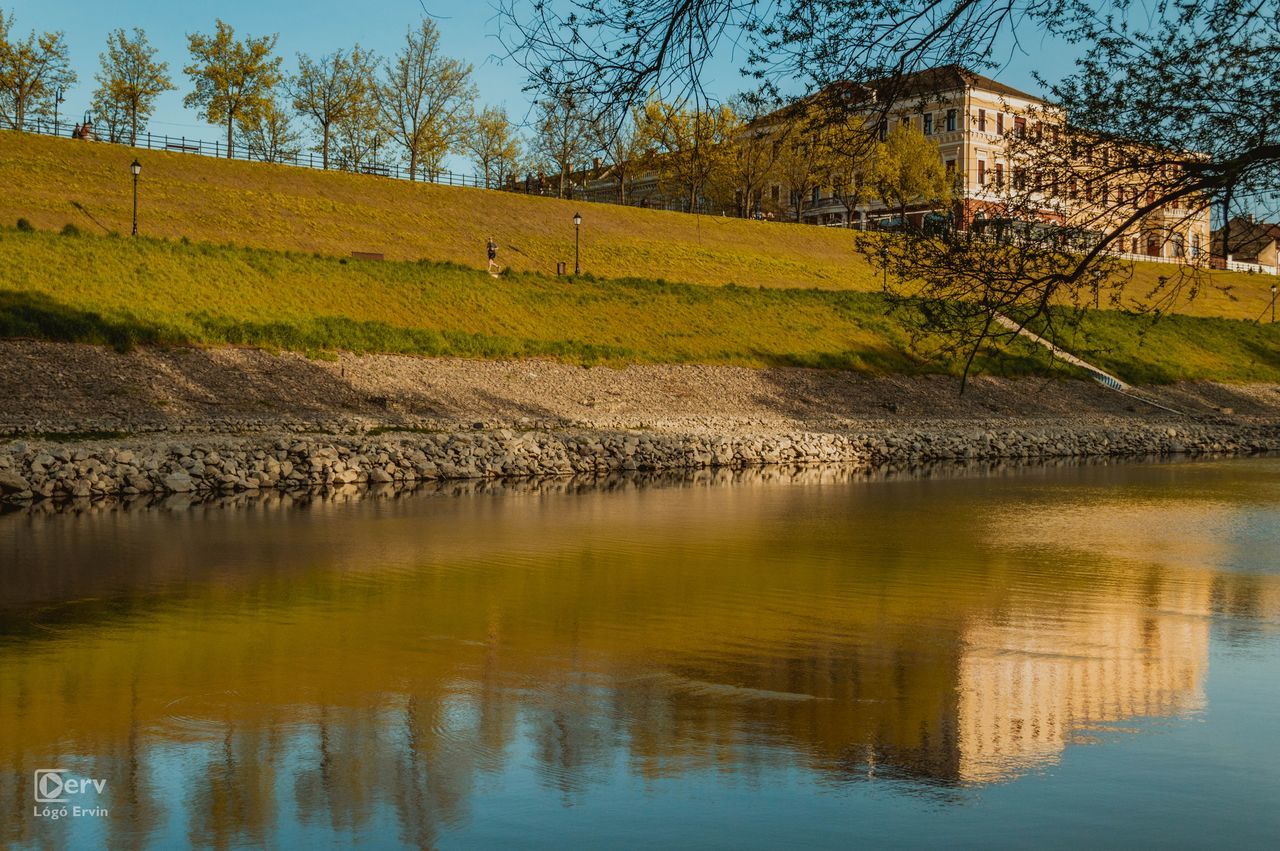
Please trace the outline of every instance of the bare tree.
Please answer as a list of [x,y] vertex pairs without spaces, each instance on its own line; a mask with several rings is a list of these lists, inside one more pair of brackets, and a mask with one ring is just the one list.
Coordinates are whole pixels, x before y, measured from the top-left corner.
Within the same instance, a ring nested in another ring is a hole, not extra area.
[[295,110],[313,125],[319,136],[323,168],[329,169],[331,139],[335,125],[349,120],[373,98],[373,57],[357,44],[349,54],[341,49],[315,60],[305,54],[298,54],[298,71],[287,80],[287,87]]
[[557,197],[564,198],[569,197],[571,174],[582,167],[590,148],[590,121],[578,106],[577,100],[572,93],[561,91],[539,101],[537,105],[533,140],[534,156],[552,164],[558,171]]
[[22,131],[31,113],[42,114],[53,111],[57,90],[73,85],[78,77],[70,66],[68,49],[62,32],[45,32],[38,35],[32,30],[25,39],[18,38],[12,31],[14,20],[13,14],[6,15],[0,10],[0,118],[13,129]]
[[644,141],[638,127],[635,111],[623,108],[599,115],[589,123],[589,144],[591,151],[600,155],[604,169],[603,176],[610,176],[617,185],[617,199],[619,204],[626,204],[631,181],[642,167],[645,153]]
[[393,141],[403,149],[411,180],[416,179],[419,163],[425,162],[429,171],[438,171],[444,157],[457,148],[464,137],[469,107],[477,94],[471,79],[471,66],[443,55],[440,50],[438,29],[430,19],[423,19],[417,27],[407,30],[404,47],[384,65],[384,79],[378,90],[378,99],[383,126]]
[[184,70],[195,88],[184,99],[184,105],[198,110],[201,118],[215,124],[225,124],[227,135],[227,158],[232,156],[235,127],[239,121],[255,123],[272,100],[272,91],[280,80],[281,59],[273,55],[278,36],[247,37],[237,42],[233,27],[218,18],[215,32],[211,34],[189,33],[188,40],[191,62]]
[[100,54],[101,71],[96,75],[99,86],[95,93],[95,108],[98,114],[124,114],[128,123],[128,140],[131,145],[136,145],[139,127],[149,119],[157,97],[166,91],[175,88],[168,74],[168,65],[155,59],[157,51],[149,42],[143,30],[135,28],[131,38],[122,28],[109,33],[106,53]]

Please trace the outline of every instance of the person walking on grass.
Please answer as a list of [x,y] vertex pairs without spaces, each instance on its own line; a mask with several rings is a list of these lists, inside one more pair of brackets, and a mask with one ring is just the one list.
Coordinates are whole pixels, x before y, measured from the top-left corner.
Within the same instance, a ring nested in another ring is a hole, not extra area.
[[493,237],[489,237],[487,245],[488,271],[490,275],[497,277],[501,270],[496,260],[498,246]]

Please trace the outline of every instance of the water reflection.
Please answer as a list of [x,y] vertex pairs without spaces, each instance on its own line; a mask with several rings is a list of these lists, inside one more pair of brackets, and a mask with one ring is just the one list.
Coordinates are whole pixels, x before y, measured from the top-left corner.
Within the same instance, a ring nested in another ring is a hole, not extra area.
[[[543,808],[582,805],[626,776],[649,786],[693,776],[766,785],[797,771],[833,787],[869,783],[944,800],[1056,764],[1067,747],[1104,727],[1201,713],[1215,622],[1225,624],[1236,642],[1271,640],[1280,621],[1280,577],[1265,557],[1279,539],[1280,464],[1262,460],[1242,463],[1041,468],[1002,476],[955,470],[874,480],[840,469],[758,471],[609,481],[450,485],[413,493],[349,493],[233,500],[180,509],[170,503],[102,506],[0,517],[4,590],[0,604],[0,801],[7,843],[73,842],[79,835],[110,844],[294,845],[307,836],[345,845],[382,837],[424,848],[474,824],[476,803],[531,776],[536,787],[504,814],[517,826]],[[31,772],[51,764],[108,779],[102,824],[30,819]]]

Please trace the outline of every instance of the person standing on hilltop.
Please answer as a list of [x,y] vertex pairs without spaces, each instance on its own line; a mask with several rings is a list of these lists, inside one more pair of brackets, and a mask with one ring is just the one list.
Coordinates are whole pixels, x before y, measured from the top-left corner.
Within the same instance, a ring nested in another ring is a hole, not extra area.
[[488,272],[495,277],[500,273],[501,269],[496,260],[498,246],[493,237],[490,237],[487,244]]

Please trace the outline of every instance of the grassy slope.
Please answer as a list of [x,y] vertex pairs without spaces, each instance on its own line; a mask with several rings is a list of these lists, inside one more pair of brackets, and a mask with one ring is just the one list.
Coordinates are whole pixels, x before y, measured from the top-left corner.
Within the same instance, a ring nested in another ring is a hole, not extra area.
[[[884,312],[881,298],[873,293],[684,285],[634,279],[605,281],[516,274],[499,278],[456,265],[427,262],[361,263],[295,253],[140,239],[61,236],[47,232],[24,233],[0,229],[0,335],[109,343],[122,348],[137,342],[254,344],[302,351],[328,349],[476,356],[551,355],[573,360],[836,366],[873,372],[947,370],[947,364],[923,365],[909,355],[905,330]],[[1174,318],[1152,331],[1158,346],[1139,346],[1137,321],[1105,311],[1094,316],[1090,337],[1108,347],[1097,360],[1133,381],[1203,378],[1280,381],[1280,325],[1259,325],[1234,320]],[[983,368],[1012,374],[1040,368],[1030,358],[1004,356]]]
[[[344,256],[355,250],[385,252],[389,258],[442,260],[477,267],[483,265],[483,246],[490,233],[501,243],[500,261],[517,270],[551,272],[557,260],[573,262],[571,214],[583,212],[582,248],[584,269],[603,277],[663,279],[699,284],[875,291],[880,278],[853,252],[851,231],[641,210],[610,205],[560,201],[492,191],[413,184],[372,177],[210,158],[0,132],[0,223],[10,225],[23,216],[41,228],[58,229],[70,221],[88,232],[129,232],[131,203],[128,163],[137,155],[145,165],[141,185],[141,229],[148,235]],[[1208,287],[1182,313],[1253,319],[1265,309],[1274,277],[1214,272],[1214,283],[1232,288],[1230,295]],[[1130,292],[1142,293],[1175,267],[1138,263]]]

